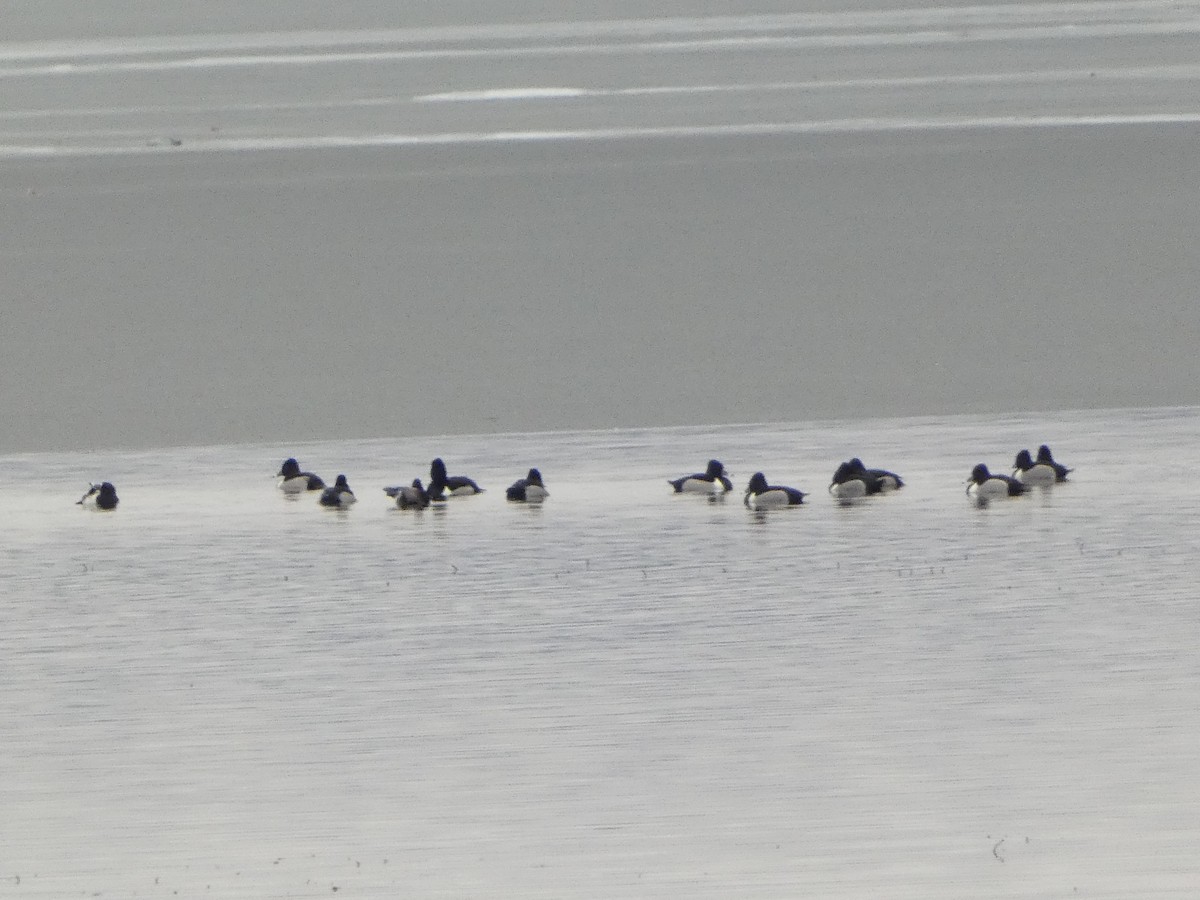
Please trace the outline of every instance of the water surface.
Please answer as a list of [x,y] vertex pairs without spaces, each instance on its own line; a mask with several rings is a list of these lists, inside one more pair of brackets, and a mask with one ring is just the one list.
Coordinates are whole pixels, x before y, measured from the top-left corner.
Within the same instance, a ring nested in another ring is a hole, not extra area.
[[[209,896],[267,898],[409,894],[425,897],[1180,897],[1196,883],[1197,775],[1195,560],[1200,549],[1200,487],[1148,474],[1199,465],[1200,410],[1179,408],[1034,416],[851,420],[799,424],[202,447],[101,454],[39,454],[5,457],[0,530],[0,750],[4,896]],[[1002,470],[1018,449],[1047,441],[1075,471],[1071,483],[979,509],[964,496],[964,477],[979,460]],[[803,507],[755,515],[733,494],[723,502],[672,495],[664,480],[698,469],[713,454],[726,461],[740,489],[753,470],[813,493]],[[380,487],[424,475],[434,454],[489,490],[418,514],[389,509]],[[346,513],[280,495],[270,476],[287,454],[330,478],[345,471],[361,500]],[[853,453],[904,474],[899,494],[840,507],[823,491],[835,464]],[[552,497],[540,508],[505,503],[502,489],[532,464],[541,467]],[[116,481],[122,506],[110,515],[73,506],[89,477]]]
[[0,42],[0,220],[6,227],[0,356],[5,362],[0,452],[665,425],[1200,403],[1194,360],[1200,325],[1192,235],[1200,231],[1193,148],[1200,109],[1197,2],[1007,3],[898,8],[896,3],[812,4],[609,3],[411,10],[411,4],[220,4],[193,9],[108,0],[89,18],[57,1]]

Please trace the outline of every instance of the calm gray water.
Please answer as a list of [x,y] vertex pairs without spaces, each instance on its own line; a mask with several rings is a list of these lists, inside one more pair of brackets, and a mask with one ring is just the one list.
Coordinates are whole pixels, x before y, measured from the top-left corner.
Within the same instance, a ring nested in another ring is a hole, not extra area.
[[[893,419],[699,429],[655,429],[4,457],[0,523],[0,897],[246,897],[492,897],[1159,898],[1192,896],[1199,881],[1196,559],[1200,551],[1200,486],[1174,476],[1200,466],[1200,408],[1030,416]],[[1018,449],[1047,441],[1076,472],[1071,483],[979,509],[962,492],[966,472],[979,460],[1002,470]],[[814,493],[802,508],[755,515],[739,502],[672,496],[663,479],[696,470],[713,454],[727,462],[740,488],[754,470]],[[437,454],[490,490],[416,515],[388,508],[380,487],[424,475]],[[345,471],[361,502],[344,514],[280,495],[270,475],[287,454],[328,477]],[[902,472],[908,485],[897,495],[839,507],[823,491],[836,462],[852,454]],[[542,509],[505,503],[502,489],[533,463],[541,467],[552,495]],[[110,515],[73,506],[90,478],[116,481],[123,503]]]
[[557,430],[975,412],[1200,404],[1195,355],[1200,329],[1196,132],[1200,117],[1200,0],[1121,0],[915,5],[897,0],[713,0],[450,3],[243,0],[205,3],[49,0],[7,11],[0,46],[0,216],[4,281],[0,296],[0,453],[422,434]]

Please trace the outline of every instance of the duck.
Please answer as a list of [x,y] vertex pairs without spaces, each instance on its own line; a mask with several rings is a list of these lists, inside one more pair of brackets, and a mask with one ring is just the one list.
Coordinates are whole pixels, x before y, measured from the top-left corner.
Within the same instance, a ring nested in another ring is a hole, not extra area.
[[319,499],[319,503],[323,506],[334,508],[347,508],[356,502],[356,498],[348,484],[345,474],[338,474],[334,486],[325,488]]
[[468,496],[480,493],[484,490],[471,478],[464,476],[447,476],[447,471],[442,458],[436,458],[432,461],[430,470],[429,499],[436,501],[444,500],[448,496]]
[[423,509],[429,506],[431,499],[430,493],[424,488],[419,478],[414,480],[409,486],[386,487],[382,490],[389,496],[394,499],[397,507],[401,509]]
[[288,458],[283,463],[276,477],[280,477],[279,488],[287,493],[299,493],[312,490],[322,490],[326,488],[325,482],[315,474],[303,471],[295,458]]
[[91,506],[101,510],[112,510],[116,508],[119,502],[114,485],[106,481],[99,484],[90,484],[89,489],[75,505]]
[[1026,486],[1015,478],[1006,475],[990,473],[986,464],[980,463],[973,468],[966,489],[969,494],[973,487],[977,497],[1017,496],[1025,492]]
[[895,473],[884,469],[867,469],[860,458],[856,457],[840,464],[835,472],[828,490],[838,499],[850,499],[868,495],[890,492],[902,488],[904,483],[901,477]]
[[1025,485],[1044,485],[1053,484],[1057,479],[1056,471],[1052,466],[1035,461],[1027,449],[1022,449],[1015,457],[1012,476]]
[[750,479],[744,498],[744,503],[748,508],[757,509],[777,508],[802,504],[806,493],[794,488],[769,484],[763,472],[756,472]]
[[526,477],[515,482],[506,490],[506,500],[518,502],[540,503],[549,495],[544,485],[541,474],[537,468],[531,468]]
[[688,475],[667,482],[673,486],[675,493],[698,493],[711,494],[726,493],[732,490],[733,486],[727,471],[719,460],[710,460],[704,473]]
[[1061,482],[1066,481],[1068,474],[1074,470],[1055,461],[1048,445],[1044,444],[1039,447],[1036,459],[1037,464],[1042,465],[1048,465],[1054,469],[1056,482]]

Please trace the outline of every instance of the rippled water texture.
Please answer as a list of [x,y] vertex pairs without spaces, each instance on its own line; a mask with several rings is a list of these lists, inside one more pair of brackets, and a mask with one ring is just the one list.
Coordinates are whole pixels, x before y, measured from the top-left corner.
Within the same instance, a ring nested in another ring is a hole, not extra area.
[[[1199,465],[1200,409],[987,419],[968,417],[261,446],[230,446],[102,455],[30,455],[5,458],[0,527],[0,806],[4,809],[1,895],[10,896],[367,897],[1186,897],[1197,883],[1197,555],[1200,551],[1200,488],[1178,475]],[[1004,471],[1017,450],[1047,441],[1076,472],[1071,483],[979,509],[963,493],[965,474],[980,460]],[[755,515],[734,494],[723,502],[673,495],[664,480],[698,469],[714,454],[732,469],[739,490],[753,470],[813,493],[803,507]],[[380,487],[424,475],[434,454],[489,490],[418,514],[389,509]],[[348,513],[281,496],[270,476],[288,454],[329,478],[344,471],[361,499]],[[895,495],[838,507],[823,490],[836,463],[852,454],[903,473],[908,485]],[[552,496],[541,509],[505,503],[502,489],[532,465],[540,466]],[[73,506],[90,478],[116,481],[122,506],[110,515]]]

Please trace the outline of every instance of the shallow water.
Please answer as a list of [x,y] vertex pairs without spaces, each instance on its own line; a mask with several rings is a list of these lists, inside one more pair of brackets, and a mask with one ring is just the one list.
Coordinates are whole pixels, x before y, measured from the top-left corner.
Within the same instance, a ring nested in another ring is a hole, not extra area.
[[[1200,465],[1200,408],[1003,417],[951,417],[688,429],[660,429],[5,457],[0,499],[0,716],[5,896],[322,896],[521,897],[1186,897],[1197,882],[1197,639],[1195,559],[1200,551],[1200,487],[1147,475]],[[1071,483],[979,509],[964,496],[964,477],[977,461],[1002,471],[1018,449],[1047,441],[1075,471]],[[665,479],[698,469],[715,454],[743,485],[753,470],[813,493],[803,507],[755,515],[734,494],[723,502],[671,495]],[[434,454],[489,490],[418,514],[389,509],[380,487],[424,475]],[[346,513],[280,495],[270,476],[287,454],[328,477],[344,471],[361,500]],[[906,476],[901,493],[839,507],[823,491],[836,462],[854,453]],[[541,468],[552,496],[542,508],[505,503],[502,489],[532,464]],[[74,507],[89,478],[114,480],[122,501],[114,514]]]

